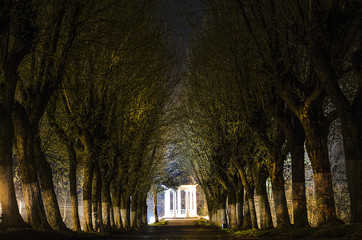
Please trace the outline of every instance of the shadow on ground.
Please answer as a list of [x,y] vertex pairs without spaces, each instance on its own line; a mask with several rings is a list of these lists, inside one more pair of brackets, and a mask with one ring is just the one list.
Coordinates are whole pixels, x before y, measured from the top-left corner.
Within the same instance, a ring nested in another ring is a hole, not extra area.
[[144,239],[151,240],[219,240],[225,240],[248,239],[258,240],[265,239],[272,240],[281,239],[285,240],[290,239],[315,239],[322,240],[326,239],[330,240],[335,239],[347,239],[351,240],[362,239],[362,225],[360,224],[323,227],[319,228],[292,229],[249,230],[245,231],[223,230],[216,227],[205,225],[199,225],[197,221],[193,220],[175,220],[171,221],[167,221],[167,224],[162,224],[153,226],[149,226],[139,231],[128,232],[108,233],[81,233],[67,232],[45,231],[37,231],[29,229],[25,230],[9,230],[5,233],[0,233],[0,240],[140,240]]

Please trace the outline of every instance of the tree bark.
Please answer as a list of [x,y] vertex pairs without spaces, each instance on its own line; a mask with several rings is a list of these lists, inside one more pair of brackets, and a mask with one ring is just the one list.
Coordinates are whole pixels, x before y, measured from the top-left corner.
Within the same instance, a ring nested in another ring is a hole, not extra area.
[[362,128],[361,123],[362,117],[361,113],[362,105],[362,93],[360,89],[352,104],[350,102],[341,91],[337,75],[331,63],[331,57],[326,55],[318,44],[313,44],[311,51],[315,64],[316,73],[328,95],[336,108],[342,124],[342,131],[346,166],[348,187],[351,201],[351,222],[362,222],[362,150],[360,146],[362,145]]
[[243,229],[244,228],[248,228],[249,226],[248,220],[249,221],[250,219],[251,223],[251,227],[254,229],[258,229],[258,227],[256,213],[254,201],[254,188],[250,182],[248,181],[253,178],[251,177],[253,176],[249,176],[249,180],[247,174],[243,167],[237,159],[231,158],[237,169],[246,193],[246,200],[248,204],[248,211],[246,211],[250,214],[246,219],[244,215]]
[[120,212],[121,212],[122,225],[123,229],[128,230],[130,229],[130,196],[127,196],[125,193],[122,197],[122,193],[121,196],[121,208]]
[[74,147],[72,143],[69,143],[66,145],[69,159],[69,177],[70,193],[72,209],[72,215],[73,231],[81,231],[79,215],[78,209],[78,205],[77,184],[77,158],[76,153]]
[[[59,231],[64,230],[68,230],[61,216],[59,207],[57,197],[55,193],[52,175],[52,170],[42,151],[41,146],[40,137],[38,131],[38,127],[33,126],[33,130],[37,132],[33,132],[34,140],[34,153],[36,165],[39,175],[44,203],[49,223],[53,229]],[[38,126],[38,122],[35,123],[35,125]]]
[[236,228],[238,227],[237,214],[237,198],[236,193],[234,189],[230,189],[230,190],[228,193],[228,198],[227,196],[228,202],[228,206],[229,220],[230,228]]
[[111,228],[111,201],[110,188],[110,184],[107,180],[105,176],[103,176],[102,179],[102,214],[103,226],[106,230]]
[[103,231],[102,220],[102,201],[101,196],[102,188],[101,173],[97,162],[95,163],[94,164],[93,174],[92,185],[92,215],[93,225],[94,231],[100,232]]
[[146,197],[143,202],[142,215],[142,221],[144,225],[148,225],[148,218],[147,214],[148,216],[147,211],[148,213],[147,208],[148,208],[147,203],[147,197]]
[[86,149],[86,155],[84,161],[84,165],[83,174],[84,178],[83,183],[83,231],[87,232],[92,231],[93,231],[92,216],[92,187],[93,171],[94,165],[92,157],[92,152],[90,148]]
[[256,193],[258,201],[259,211],[260,230],[261,229],[269,229],[273,228],[272,218],[266,188],[266,179],[268,178],[268,174],[265,168],[266,167],[261,164],[256,162],[254,162],[253,173]]
[[[24,1],[20,4],[14,1],[6,0],[2,2],[0,10],[1,21],[0,46],[0,70],[1,76],[0,99],[0,164],[0,201],[2,208],[2,224],[6,227],[16,228],[29,226],[24,221],[20,215],[15,192],[13,178],[13,160],[12,155],[13,151],[14,129],[12,116],[13,112],[15,91],[19,77],[18,74],[18,68],[23,59],[30,51],[33,42],[33,38],[36,34],[36,29],[28,27],[35,22],[36,16],[33,12],[29,10],[31,3]],[[28,38],[19,37],[24,35],[24,29],[27,29],[27,34]]]
[[121,229],[122,227],[121,217],[120,210],[120,189],[117,183],[112,183],[111,187],[112,201],[113,210],[115,226],[116,228]]
[[318,208],[317,215],[317,219],[318,225],[335,224],[339,222],[337,219],[335,207],[334,197],[330,167],[328,154],[327,139],[326,134],[317,134],[322,131],[319,129],[312,128],[305,129],[306,133],[306,147],[313,169],[313,174],[315,186],[316,201]]
[[274,153],[274,160],[269,164],[268,168],[270,174],[272,186],[273,196],[275,208],[277,223],[277,228],[286,228],[291,226],[290,219],[287,206],[287,201],[286,201],[284,184],[283,169],[283,161],[278,153]]
[[244,205],[243,218],[242,229],[248,229],[252,228],[252,223],[250,211],[249,206],[249,202],[247,196],[245,196],[244,201],[243,207]]
[[227,194],[226,190],[222,189],[223,190],[218,190],[220,191],[218,196],[217,203],[217,210],[218,224],[221,228],[224,224],[224,226],[227,226],[227,219],[226,206]]
[[17,106],[13,116],[16,141],[16,151],[19,163],[22,186],[27,214],[27,221],[34,229],[51,229],[47,219],[42,198],[34,156],[34,152],[33,148],[34,144],[34,139],[32,136],[31,127],[26,116],[25,110],[21,106]]
[[9,114],[9,110],[5,111],[3,110],[1,114],[0,121],[0,190],[1,194],[0,199],[2,210],[2,224],[7,227],[25,227],[26,225],[19,212],[14,186],[13,177],[13,167],[12,150],[13,144],[14,130],[12,121],[11,117],[11,113]]
[[305,134],[298,120],[294,120],[294,127],[290,127],[284,130],[287,140],[291,155],[292,167],[292,189],[293,211],[293,220],[294,226],[299,227],[304,227],[309,225],[308,222],[307,209],[306,202],[305,179],[304,153]]
[[157,205],[157,194],[158,196],[156,189],[153,189],[153,210],[154,214],[155,222],[159,222],[158,214]]
[[308,221],[306,201],[305,180],[304,152],[305,134],[303,128],[298,119],[294,116],[286,116],[280,121],[286,137],[291,156],[292,170],[292,190],[293,212],[293,222],[294,226],[298,227],[302,227],[309,226]]
[[242,226],[243,224],[243,214],[244,196],[244,189],[241,184],[241,186],[238,187],[236,195],[236,206],[237,222],[237,226],[238,228]]
[[147,219],[145,223],[143,218],[144,208],[144,202],[146,201],[145,196],[144,198],[141,194],[137,200],[138,201],[137,206],[138,204],[137,214],[136,212],[137,216],[137,226],[135,227],[139,228],[146,225],[147,223]]
[[137,228],[138,222],[137,224],[138,218],[137,220],[138,203],[138,195],[139,194],[135,193],[132,195],[131,204],[131,220],[130,224],[131,228]]

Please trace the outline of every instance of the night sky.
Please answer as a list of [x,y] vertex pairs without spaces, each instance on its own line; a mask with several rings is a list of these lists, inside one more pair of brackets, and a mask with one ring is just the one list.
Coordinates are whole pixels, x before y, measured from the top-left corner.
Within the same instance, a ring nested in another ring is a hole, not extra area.
[[190,37],[194,35],[191,27],[189,23],[190,19],[193,19],[193,21],[197,21],[202,13],[203,5],[200,0],[166,0],[161,6],[160,12],[165,15],[166,24],[167,24],[170,31],[168,34],[178,46],[185,52],[189,46]]

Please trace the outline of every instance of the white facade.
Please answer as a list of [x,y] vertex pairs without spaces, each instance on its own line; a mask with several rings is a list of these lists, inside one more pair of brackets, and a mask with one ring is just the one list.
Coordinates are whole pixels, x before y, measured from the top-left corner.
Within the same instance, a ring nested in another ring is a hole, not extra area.
[[183,218],[192,217],[198,217],[197,212],[196,185],[180,185],[176,191],[172,189],[167,189],[165,192],[165,213],[164,218],[174,218],[185,217]]

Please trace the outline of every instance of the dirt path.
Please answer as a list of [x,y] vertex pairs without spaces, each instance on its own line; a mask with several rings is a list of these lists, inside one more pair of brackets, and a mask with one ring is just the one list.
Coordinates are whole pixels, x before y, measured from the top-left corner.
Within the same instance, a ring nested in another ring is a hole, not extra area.
[[148,228],[138,232],[123,234],[115,236],[110,239],[114,240],[118,239],[131,240],[139,239],[140,240],[144,239],[151,240],[190,240],[194,240],[198,239],[207,240],[227,240],[236,239],[228,234],[217,229],[212,227],[202,226],[197,225],[197,222],[193,220],[176,220],[172,221],[168,221],[168,224],[163,226],[149,226]]

